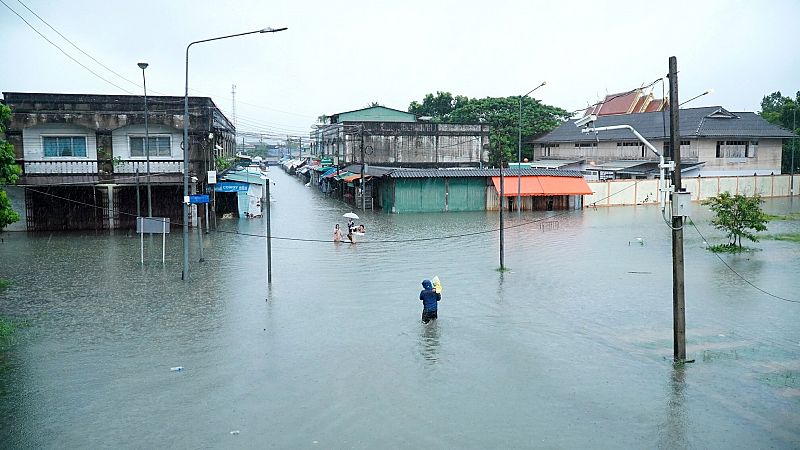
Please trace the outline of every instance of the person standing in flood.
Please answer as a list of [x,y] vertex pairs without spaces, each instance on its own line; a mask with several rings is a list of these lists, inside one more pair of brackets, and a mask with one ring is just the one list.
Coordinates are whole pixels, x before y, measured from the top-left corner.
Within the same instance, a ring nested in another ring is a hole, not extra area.
[[338,222],[335,226],[335,227],[333,235],[333,239],[335,243],[340,243],[342,239],[342,233],[339,225]]
[[423,290],[420,293],[419,298],[423,303],[422,322],[426,324],[438,318],[437,311],[438,313],[438,303],[441,299],[441,295],[434,290],[432,282],[427,279],[422,281]]

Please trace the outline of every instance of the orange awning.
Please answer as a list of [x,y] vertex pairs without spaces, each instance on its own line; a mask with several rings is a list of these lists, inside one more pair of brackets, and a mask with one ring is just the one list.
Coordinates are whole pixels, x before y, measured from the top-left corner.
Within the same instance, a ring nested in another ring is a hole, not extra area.
[[[361,178],[361,175],[359,174],[356,174],[352,175],[342,178],[343,181],[348,182],[353,182],[353,181]],[[365,180],[371,177],[369,176],[364,176]]]
[[[570,195],[592,195],[593,193],[583,177],[541,176],[521,176],[521,196],[547,196]],[[517,191],[518,181],[516,176],[504,177],[504,196],[508,197],[517,196]],[[500,177],[491,177],[498,194],[500,190]]]

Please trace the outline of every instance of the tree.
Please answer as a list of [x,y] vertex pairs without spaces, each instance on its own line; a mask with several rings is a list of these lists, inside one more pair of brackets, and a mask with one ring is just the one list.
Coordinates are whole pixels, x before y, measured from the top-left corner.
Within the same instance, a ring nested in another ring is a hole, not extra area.
[[407,110],[419,117],[430,117],[432,122],[447,122],[453,110],[467,103],[470,100],[464,96],[454,96],[449,92],[437,91],[435,96],[432,94],[426,94],[422,102],[412,101]]
[[[783,127],[792,131],[796,134],[800,134],[800,123],[795,123],[795,118],[796,110],[800,102],[800,91],[797,92],[794,100],[790,97],[785,97],[778,91],[763,97],[761,104],[761,116],[769,122]],[[781,169],[782,173],[797,173],[800,165],[800,160],[796,148],[794,160],[795,167],[793,171],[791,167],[793,143],[790,139],[783,144],[782,159],[782,165]]]
[[[519,110],[519,97],[489,97],[481,99],[471,99],[463,104],[459,104],[450,114],[447,122],[485,123],[491,126],[498,136],[502,136],[503,140],[502,148],[509,149],[504,159],[508,161],[516,161],[517,155],[514,150],[518,148],[520,115]],[[537,100],[527,97],[522,97],[522,136],[524,145],[525,140],[547,133],[569,118],[569,114],[563,109],[543,104]],[[533,159],[533,147],[526,148],[523,144],[522,157]],[[499,156],[495,151],[497,146],[493,145],[490,155],[490,164],[495,165]]]
[[4,139],[7,125],[11,117],[11,109],[6,105],[0,103],[0,231],[6,226],[19,220],[19,216],[13,209],[9,198],[6,192],[2,187],[5,185],[12,185],[16,183],[22,170],[15,164],[16,160],[13,146]]
[[373,101],[366,105],[367,108],[376,107],[380,107],[385,106],[376,101]]
[[735,247],[740,251],[742,247],[740,240],[744,237],[754,242],[759,242],[755,232],[765,231],[769,218],[761,209],[760,204],[763,203],[760,196],[748,197],[738,194],[732,196],[729,192],[725,191],[714,197],[705,200],[701,203],[709,206],[716,216],[711,222],[716,228],[725,231],[729,240],[728,247]]

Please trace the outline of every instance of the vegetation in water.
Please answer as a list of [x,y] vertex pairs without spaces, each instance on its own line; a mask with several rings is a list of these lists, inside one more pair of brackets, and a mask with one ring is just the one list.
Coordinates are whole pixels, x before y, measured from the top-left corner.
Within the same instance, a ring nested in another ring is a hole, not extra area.
[[702,204],[709,205],[716,216],[711,222],[715,227],[725,232],[729,240],[727,245],[713,245],[708,248],[713,251],[722,251],[733,253],[742,251],[742,245],[741,241],[743,237],[753,242],[758,242],[759,238],[756,233],[767,229],[766,225],[769,221],[768,216],[762,211],[761,206],[762,201],[759,195],[748,197],[738,194],[732,195],[727,191],[703,201]]

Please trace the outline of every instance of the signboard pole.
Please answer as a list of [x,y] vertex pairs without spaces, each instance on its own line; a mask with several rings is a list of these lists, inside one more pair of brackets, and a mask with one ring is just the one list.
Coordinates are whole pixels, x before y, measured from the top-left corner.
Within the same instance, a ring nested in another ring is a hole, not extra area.
[[200,256],[199,262],[203,262],[204,260],[203,249],[203,239],[202,226],[202,222],[198,216],[198,232],[197,230],[198,241]]
[[271,266],[271,224],[270,222],[271,218],[270,214],[271,214],[270,187],[271,180],[267,178],[266,183],[266,213],[267,255],[268,280],[268,284],[271,284],[272,279]]
[[[143,240],[144,232],[140,233],[140,248],[141,262],[142,266],[144,262],[143,253],[143,246],[144,238]],[[137,217],[137,220],[141,220],[140,217]]]
[[162,220],[162,265],[166,264],[165,263],[165,247],[166,227],[166,220]]

